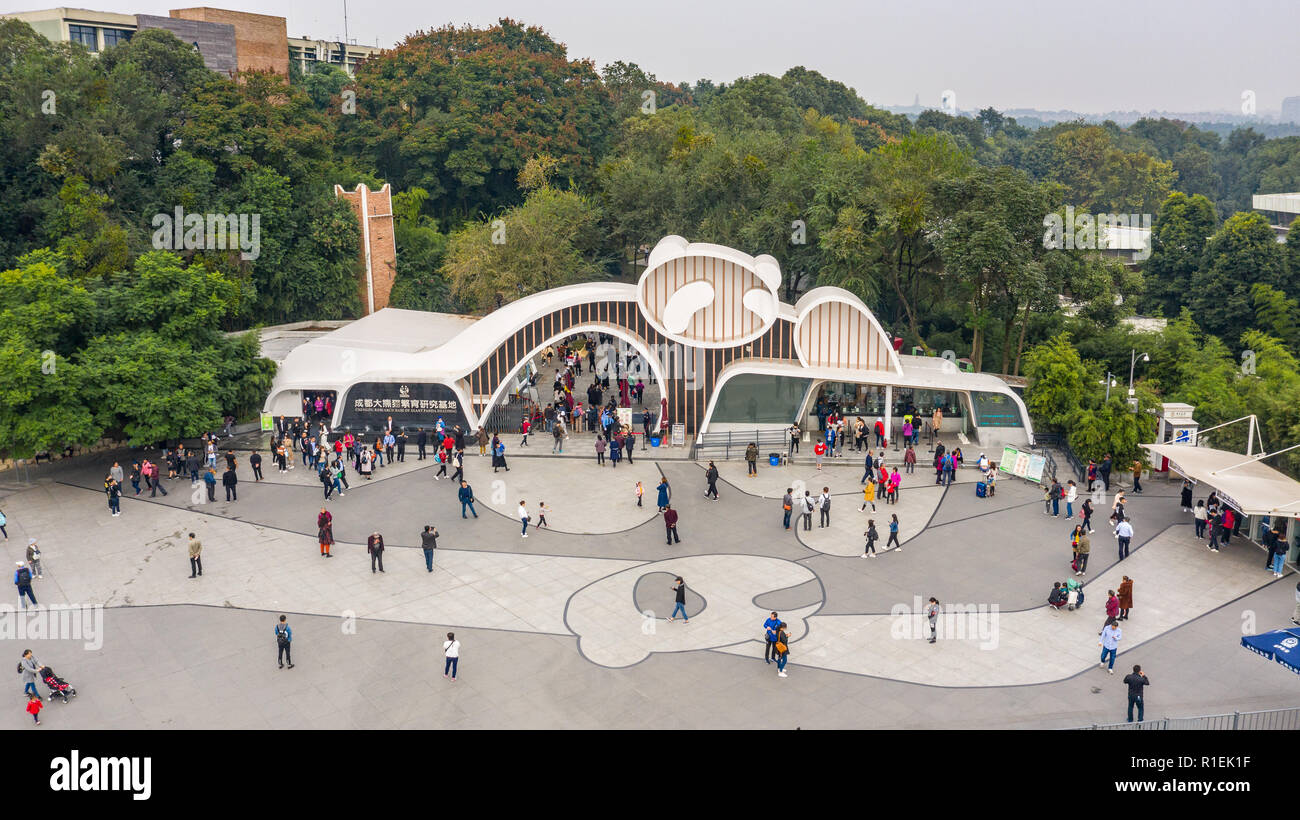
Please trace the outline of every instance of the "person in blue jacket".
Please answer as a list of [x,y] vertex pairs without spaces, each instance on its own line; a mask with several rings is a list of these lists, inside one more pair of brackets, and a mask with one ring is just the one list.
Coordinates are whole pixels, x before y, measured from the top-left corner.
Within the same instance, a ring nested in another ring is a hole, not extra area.
[[765,662],[769,664],[778,656],[775,648],[777,637],[777,631],[781,623],[776,612],[772,612],[771,617],[764,622],[765,638]]
[[291,650],[292,632],[287,622],[287,616],[281,615],[275,629],[278,650],[277,657],[279,668],[284,668],[286,660],[289,668],[294,668],[291,658]]
[[670,497],[670,487],[667,478],[663,477],[657,488],[658,497],[657,498],[657,503],[660,513],[668,506]]
[[465,514],[466,508],[474,515],[474,519],[478,517],[473,505],[475,500],[471,486],[466,481],[462,480],[458,492],[458,498],[462,507],[462,518],[468,518]]

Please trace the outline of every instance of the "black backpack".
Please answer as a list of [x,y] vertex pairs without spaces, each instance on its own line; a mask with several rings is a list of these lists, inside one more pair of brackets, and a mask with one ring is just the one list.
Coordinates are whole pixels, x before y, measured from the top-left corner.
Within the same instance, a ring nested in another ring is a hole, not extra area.
[[31,574],[29,569],[24,566],[17,571],[17,576],[16,584],[20,586],[25,586],[30,584],[31,580]]

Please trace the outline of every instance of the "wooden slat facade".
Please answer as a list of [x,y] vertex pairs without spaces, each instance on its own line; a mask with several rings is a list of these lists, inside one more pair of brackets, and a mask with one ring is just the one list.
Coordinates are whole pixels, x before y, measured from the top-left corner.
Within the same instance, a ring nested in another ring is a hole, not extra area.
[[698,348],[679,344],[664,337],[649,324],[633,301],[602,301],[561,308],[537,319],[518,330],[464,379],[474,397],[476,415],[482,419],[489,408],[478,398],[490,395],[522,365],[524,357],[549,340],[566,335],[577,326],[594,325],[617,337],[631,337],[659,356],[661,369],[667,375],[662,394],[668,399],[669,423],[685,422],[688,436],[699,430],[719,374],[732,362],[749,359],[798,364],[794,345],[794,329],[790,322],[779,318],[768,331],[747,345],[727,348]]

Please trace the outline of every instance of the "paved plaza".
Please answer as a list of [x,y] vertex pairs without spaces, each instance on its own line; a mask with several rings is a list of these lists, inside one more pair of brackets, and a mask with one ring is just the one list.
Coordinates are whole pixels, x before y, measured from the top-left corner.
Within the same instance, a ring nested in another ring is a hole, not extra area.
[[[478,499],[478,518],[462,519],[453,482],[436,480],[432,460],[391,465],[326,503],[309,469],[280,474],[266,461],[264,482],[254,484],[242,450],[238,502],[210,502],[186,480],[164,481],[167,497],[124,496],[121,517],[110,517],[101,487],[109,461],[101,454],[41,468],[30,485],[7,484],[0,494],[10,537],[2,546],[12,568],[31,536],[41,540],[46,574],[34,587],[41,604],[96,604],[105,606],[103,647],[87,651],[78,640],[4,641],[14,657],[29,646],[79,690],[72,704],[52,703],[42,728],[893,728],[1060,727],[1124,719],[1123,672],[1140,662],[1151,679],[1149,717],[1295,706],[1293,674],[1238,647],[1242,630],[1263,631],[1286,624],[1294,605],[1295,575],[1276,580],[1263,569],[1263,551],[1240,538],[1216,555],[1195,539],[1174,487],[1158,480],[1128,504],[1136,533],[1131,557],[1119,563],[1104,510],[1096,515],[1086,603],[1078,612],[1051,611],[1044,603],[1052,583],[1069,577],[1068,520],[1044,515],[1040,487],[1010,479],[999,482],[995,498],[976,498],[971,468],[945,489],[923,465],[904,477],[899,503],[861,511],[861,460],[853,454],[817,469],[809,458],[747,476],[744,461],[720,462],[719,501],[706,499],[703,463],[639,452],[635,463],[600,467],[589,455],[510,454],[510,471],[496,472],[470,448],[465,471]],[[1133,577],[1135,606],[1126,622],[1114,677],[1096,667],[1106,591]],[[832,494],[830,526],[782,528],[780,498],[787,486],[819,493],[825,485]],[[790,626],[789,678],[763,662],[762,622],[774,608]],[[670,484],[682,542],[668,546],[654,498],[661,476]],[[296,669],[277,669],[273,625],[281,612],[291,618]],[[314,517],[323,505],[334,515],[335,559],[320,558]],[[459,681],[443,679],[441,643],[450,629],[463,644]],[[514,509],[522,499],[534,517],[544,501],[550,527],[521,536]],[[376,529],[386,537],[385,574],[371,573],[364,540]],[[678,574],[687,581],[689,623],[667,621]],[[185,535],[193,530],[203,542],[204,576],[190,580]],[[919,612],[932,594],[946,606],[935,645]],[[442,534],[431,574],[417,545],[425,523]],[[876,559],[860,558],[869,516],[881,533]],[[890,514],[899,515],[902,549],[883,550]],[[16,730],[27,718],[15,710],[1,720]],[[633,492],[638,479],[646,491],[640,508]]]

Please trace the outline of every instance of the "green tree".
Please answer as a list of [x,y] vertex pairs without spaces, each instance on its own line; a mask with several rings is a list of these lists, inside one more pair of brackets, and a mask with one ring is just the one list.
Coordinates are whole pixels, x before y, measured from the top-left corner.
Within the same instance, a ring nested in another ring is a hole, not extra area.
[[1176,191],[1169,195],[1153,225],[1151,255],[1143,267],[1147,287],[1145,304],[1157,307],[1167,316],[1175,316],[1191,294],[1192,278],[1200,266],[1206,242],[1213,232],[1217,221],[1213,205],[1206,196],[1186,194]]
[[1276,241],[1273,232],[1263,214],[1242,212],[1232,215],[1208,241],[1199,267],[1193,276],[1189,304],[1201,327],[1210,333],[1235,341],[1247,327],[1253,313],[1251,299],[1252,288],[1257,282],[1279,288],[1284,285],[1286,268],[1282,247]]

